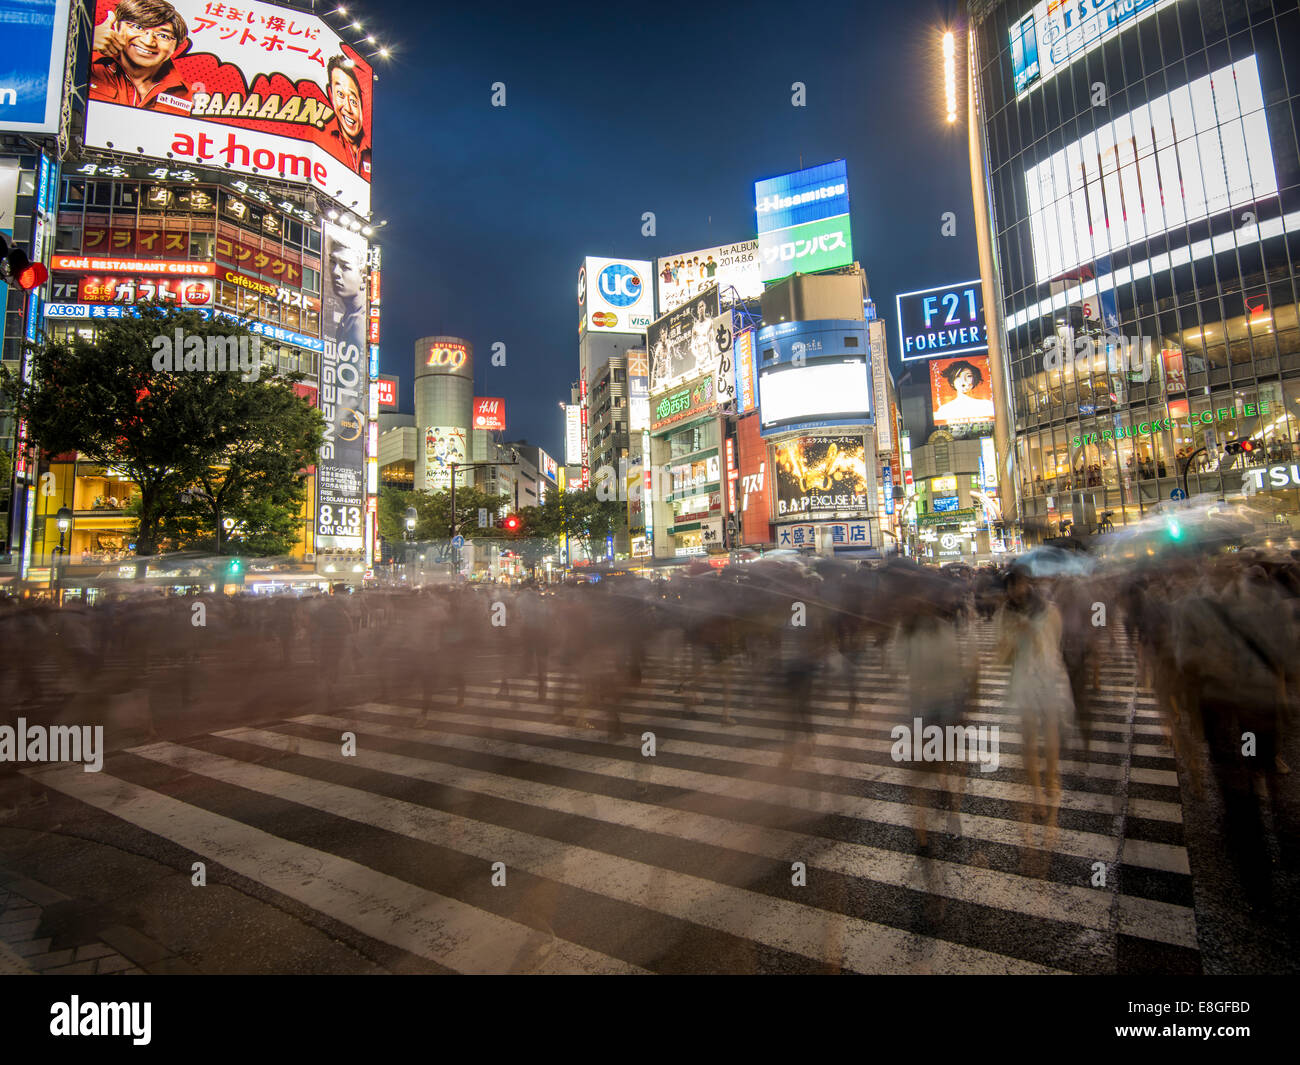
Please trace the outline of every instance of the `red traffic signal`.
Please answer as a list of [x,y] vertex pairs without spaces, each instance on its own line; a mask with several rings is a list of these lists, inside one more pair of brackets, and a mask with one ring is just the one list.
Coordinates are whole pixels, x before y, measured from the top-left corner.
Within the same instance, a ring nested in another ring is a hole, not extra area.
[[16,281],[19,287],[25,291],[30,291],[43,285],[48,279],[48,270],[42,263],[29,263],[27,267],[19,272],[16,277]]
[[521,526],[520,518],[516,515],[511,514],[506,517],[504,521],[503,528],[508,532],[517,532]]
[[1256,443],[1251,439],[1242,439],[1244,440],[1228,442],[1225,446],[1225,453],[1231,455],[1253,452],[1256,448]]
[[0,234],[0,277],[8,284],[26,291],[30,291],[44,284],[48,277],[48,272],[45,266],[38,262],[33,264],[25,251],[9,242],[4,236]]

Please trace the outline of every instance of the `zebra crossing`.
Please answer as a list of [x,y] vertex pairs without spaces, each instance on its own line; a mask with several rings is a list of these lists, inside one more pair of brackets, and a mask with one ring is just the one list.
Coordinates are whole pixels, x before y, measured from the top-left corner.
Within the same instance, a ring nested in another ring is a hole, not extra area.
[[[1000,725],[1002,754],[996,773],[969,772],[958,810],[941,803],[937,775],[891,760],[889,729],[908,718],[906,688],[883,663],[869,659],[852,674],[860,704],[849,714],[849,675],[828,671],[818,679],[809,709],[812,731],[790,762],[787,726],[778,698],[739,662],[713,667],[680,694],[681,665],[666,654],[648,660],[641,685],[619,698],[625,736],[613,737],[602,719],[557,715],[579,689],[581,679],[552,670],[544,702],[531,679],[470,685],[460,706],[454,692],[438,694],[429,708],[401,701],[371,702],[116,752],[97,775],[66,766],[25,771],[40,783],[249,880],[368,940],[395,948],[429,971],[575,973],[711,972],[1008,973],[1200,972],[1177,771],[1149,692],[1133,686],[1133,660],[1120,648],[1104,665],[1091,745],[1069,730],[1062,736],[1060,797],[1051,816],[1036,816],[1016,719],[1001,709],[1008,670],[993,664],[988,634],[980,635],[983,670],[974,722]],[[730,680],[730,724],[723,719],[724,680]],[[356,755],[342,754],[344,733],[355,735]]]

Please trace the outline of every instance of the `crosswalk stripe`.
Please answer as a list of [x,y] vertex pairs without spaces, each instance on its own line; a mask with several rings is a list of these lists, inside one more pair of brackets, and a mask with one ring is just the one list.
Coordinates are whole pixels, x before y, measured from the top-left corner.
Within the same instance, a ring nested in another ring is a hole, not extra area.
[[[765,752],[772,758],[741,760],[735,777],[683,770],[659,765],[634,765],[611,758],[611,765],[593,769],[594,759],[521,744],[511,744],[511,756],[579,770],[618,773],[619,767],[628,767],[626,779],[639,779],[636,773],[675,774],[665,782],[699,791],[739,795],[737,781],[744,782],[743,771],[747,766],[772,767],[780,761],[780,752]],[[762,787],[789,803],[816,812],[836,812],[863,820],[910,827],[910,806],[906,803],[864,799],[831,791],[816,791],[766,783]],[[1185,848],[1164,844],[1151,844],[1129,839],[1124,857],[1128,864],[1174,873],[1189,874]],[[960,835],[1024,848],[1023,823],[1009,818],[996,818],[961,812]],[[1116,849],[1113,837],[1062,828],[1053,848],[1059,852],[1090,860],[1103,860]],[[303,715],[292,720],[310,724],[324,724],[342,729],[363,728],[397,739],[417,738],[406,725],[397,727],[334,717]],[[590,740],[590,735],[568,727],[538,722],[529,724],[528,730],[546,738]],[[397,717],[407,724],[420,720],[420,710],[370,703],[356,708]],[[434,709],[430,716],[438,720],[482,729],[486,725],[480,716]],[[938,782],[918,771],[909,785],[938,789]],[[474,749],[463,738],[440,734],[438,742]],[[935,831],[946,830],[937,810],[926,816]],[[1104,813],[1116,814],[1115,803]]]
[[[109,775],[108,770],[89,774],[79,766],[23,771],[43,784],[133,824],[329,916],[371,937],[463,973],[497,973],[509,971],[515,959],[544,949],[552,940],[534,929],[437,894],[321,850],[307,847]],[[644,970],[570,942],[561,941],[537,971],[555,974],[640,972]],[[263,874],[266,867],[312,869],[320,870],[302,878],[268,880]]]
[[[915,886],[917,861],[913,856],[862,844],[818,839],[780,828],[758,826],[712,815],[674,809],[504,775],[371,750],[361,745],[356,764],[391,774],[450,786],[565,813],[732,850],[741,850],[782,862],[806,859],[810,867],[904,888]],[[1093,888],[1065,885],[968,865],[939,861],[931,864],[926,883],[928,890],[958,900],[1105,931],[1112,927],[1111,894]],[[1121,896],[1121,907],[1131,912],[1125,923],[1138,930],[1132,934],[1185,947],[1196,946],[1191,909],[1145,899]],[[337,762],[338,745],[259,729],[245,728],[223,731],[217,735],[283,752]]]
[[[758,739],[770,739],[784,734],[790,715],[778,709],[767,710],[737,705],[734,699],[730,710],[737,723],[727,727],[726,735]],[[875,708],[868,708],[864,714],[876,720],[870,722],[812,714],[801,717],[811,728],[844,727],[865,731],[869,728],[887,733],[897,724],[911,724],[910,712],[903,708],[890,716]],[[1011,723],[1020,720],[1011,716],[978,714],[968,717],[971,724],[999,724],[999,746],[1023,746],[1023,734]],[[824,743],[887,754],[893,746],[894,740],[851,736],[840,733],[822,733]],[[625,707],[642,707],[662,711],[664,704],[655,702],[653,696],[657,689],[669,700],[681,699],[673,692],[647,684],[641,691],[621,693],[619,698],[620,712],[626,718]],[[1104,763],[1079,762],[1063,758],[1058,762],[1062,773],[1123,779],[1123,767]],[[710,723],[682,717],[665,718],[661,715],[657,720],[671,722],[674,728],[712,733],[714,729]],[[1133,756],[1173,759],[1172,748],[1134,743],[1132,751]],[[1094,742],[1093,749],[1102,753],[1125,754],[1129,749],[1126,744]],[[1000,763],[1010,768],[1023,768],[1022,756],[1003,752]],[[494,698],[494,688],[476,686],[467,689],[488,698]],[[771,725],[738,723],[740,719],[770,721]],[[1176,773],[1171,772],[1168,786],[1177,786]],[[510,705],[514,698],[500,700]],[[565,694],[571,694],[573,689],[565,687]]]
[[840,956],[829,959],[845,970],[862,973],[895,973],[909,967],[908,958],[923,957],[930,971],[949,973],[978,971],[1012,974],[1045,974],[1061,970],[843,915],[828,912],[748,890],[409,803],[259,765],[254,765],[191,748],[164,743],[133,749],[133,754],[256,792],[277,797],[413,839],[436,843],[490,862],[499,861],[573,888],[591,891],[653,911],[811,958],[822,958],[829,948]]
[[[800,770],[835,777],[941,791],[944,787],[935,774],[920,770],[851,762],[827,756],[803,758],[797,765]],[[658,744],[660,754],[668,752],[746,766],[779,768],[783,758],[781,750],[727,746],[675,738]],[[1172,872],[1188,872],[1184,848],[1131,840],[1134,849],[1125,856],[1135,863]],[[976,771],[964,780],[967,795],[1023,804],[1034,804],[1033,788],[1026,784],[981,779]],[[1114,816],[1122,804],[1117,796],[1061,790],[1059,804],[1060,808]],[[1063,840],[1068,837],[1077,849],[1070,852],[1091,855],[1105,854],[1114,846],[1109,837],[1063,829]],[[458,713],[442,704],[454,702],[454,696],[439,697],[432,712],[442,719],[473,726],[485,725],[482,716]],[[544,721],[529,721],[520,728],[551,737],[590,739],[572,728]],[[626,724],[643,720],[650,725],[662,724],[654,718],[642,718],[638,715],[622,715]],[[420,711],[411,709],[409,715],[418,719]]]

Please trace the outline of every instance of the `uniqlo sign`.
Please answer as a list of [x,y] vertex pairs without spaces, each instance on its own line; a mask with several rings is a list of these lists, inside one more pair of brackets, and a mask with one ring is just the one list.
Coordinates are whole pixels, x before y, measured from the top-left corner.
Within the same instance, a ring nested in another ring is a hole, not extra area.
[[381,377],[376,380],[378,391],[378,405],[382,408],[391,408],[397,406],[397,379]]

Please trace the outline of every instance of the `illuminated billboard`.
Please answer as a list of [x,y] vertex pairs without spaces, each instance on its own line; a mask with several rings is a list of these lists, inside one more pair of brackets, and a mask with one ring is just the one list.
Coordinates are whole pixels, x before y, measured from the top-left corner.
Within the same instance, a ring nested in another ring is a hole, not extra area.
[[750,328],[736,332],[734,342],[734,354],[736,393],[736,409],[738,414],[748,413],[757,407],[757,384],[754,330]]
[[761,328],[756,336],[760,365],[758,395],[762,432],[767,434],[827,426],[867,424],[874,419],[869,378],[867,326],[865,321],[827,319],[802,322],[789,322]]
[[377,378],[378,392],[377,402],[380,408],[396,408],[398,404],[399,379],[395,376],[383,375]]
[[365,438],[366,408],[369,395],[365,291],[367,244],[364,238],[330,222],[324,225],[323,258],[326,268],[322,286],[322,356],[320,362],[320,407],[326,428],[317,469],[317,550],[363,548],[362,517],[365,505]]
[[581,439],[581,405],[577,404],[565,405],[565,421],[566,427],[565,450],[565,465],[581,465],[583,461],[583,451]]
[[654,321],[647,329],[647,349],[649,361],[649,393],[654,394],[714,369],[718,350],[714,337],[715,320],[719,318],[718,290],[715,284],[700,293],[688,303]]
[[728,306],[738,295],[742,299],[759,298],[764,290],[757,239],[728,245],[707,248],[658,259],[656,263],[656,281],[658,296],[658,311],[661,316],[689,301],[693,297],[714,284],[718,284],[721,306]]
[[942,426],[993,422],[995,415],[991,386],[991,374],[988,356],[971,355],[959,358],[935,359],[930,363],[931,393],[933,419],[935,426]]
[[77,298],[84,303],[132,303],[155,300],[184,308],[211,306],[214,302],[214,282],[207,279],[92,275],[79,278],[77,285]]
[[585,329],[594,332],[619,333],[643,333],[653,320],[653,295],[650,285],[653,268],[649,261],[587,257],[580,268],[578,280],[578,300],[580,312],[580,333]]
[[254,0],[228,5],[189,0],[96,0],[86,119],[85,145],[302,183],[367,216],[370,210],[372,106],[374,78],[370,66],[321,19],[308,12]]
[[1101,127],[1026,171],[1025,180],[1036,281],[1041,283],[1138,242],[1276,194],[1278,188],[1255,56],[1249,56],[1155,99]]
[[718,406],[712,373],[704,377],[671,390],[666,395],[653,397],[651,413],[651,430],[657,432],[667,427],[713,411]]
[[755,200],[761,277],[764,282],[775,281],[795,273],[810,273],[848,265],[853,262],[846,165],[842,159],[833,162],[755,182]]
[[449,341],[438,340],[425,350],[426,367],[438,372],[450,375],[466,376],[472,372],[468,345]]
[[1138,23],[1142,18],[1177,0],[1088,0],[1082,3],[1069,3],[1062,0],[1041,0],[1009,29],[1014,92],[1019,95],[1044,82],[1116,33]]
[[864,440],[860,435],[800,436],[776,445],[774,449],[777,518],[849,510],[861,510],[866,507],[868,487]]
[[643,351],[629,351],[627,357],[628,391],[628,425],[631,433],[649,429],[650,424],[649,403],[649,364],[647,354]]
[[459,427],[432,426],[425,429],[425,481],[424,490],[434,492],[449,491],[452,481],[452,463],[459,465],[467,463],[466,429]]
[[898,294],[896,300],[901,358],[904,362],[926,359],[936,356],[988,351],[988,343],[980,279]]
[[478,429],[498,431],[504,431],[506,427],[504,411],[504,399],[496,397],[475,397],[473,401],[472,424],[473,428]]
[[58,132],[69,21],[69,0],[0,0],[0,23],[3,27],[4,48],[0,53],[0,131],[19,133],[50,134]]

